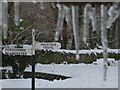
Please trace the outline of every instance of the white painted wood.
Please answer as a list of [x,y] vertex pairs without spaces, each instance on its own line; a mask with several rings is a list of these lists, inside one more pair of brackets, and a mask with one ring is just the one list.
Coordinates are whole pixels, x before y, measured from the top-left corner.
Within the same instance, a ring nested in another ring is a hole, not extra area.
[[61,48],[61,43],[57,42],[36,42],[36,48],[35,46],[36,50],[43,50],[41,49],[46,50],[48,50],[46,49],[51,50],[57,50]]
[[[32,56],[32,50],[30,49],[18,48],[4,48],[3,50],[3,54],[10,55],[19,55]],[[35,54],[34,52],[33,55]]]

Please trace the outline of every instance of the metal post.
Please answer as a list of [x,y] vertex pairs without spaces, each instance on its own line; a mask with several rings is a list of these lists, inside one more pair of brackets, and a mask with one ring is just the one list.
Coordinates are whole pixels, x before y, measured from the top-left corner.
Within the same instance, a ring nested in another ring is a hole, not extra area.
[[33,28],[32,33],[32,90],[35,90],[35,30]]

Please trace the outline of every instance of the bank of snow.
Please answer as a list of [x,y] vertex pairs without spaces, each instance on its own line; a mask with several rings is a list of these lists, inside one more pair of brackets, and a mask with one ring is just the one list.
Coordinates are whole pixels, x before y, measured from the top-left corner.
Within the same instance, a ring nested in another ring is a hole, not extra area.
[[[42,72],[56,74],[68,76],[73,77],[65,80],[58,80],[51,81],[40,79],[36,79],[36,88],[117,88],[118,86],[118,62],[116,61],[114,66],[109,66],[108,71],[107,77],[107,81],[103,81],[103,59],[98,59],[97,62],[92,63],[94,64],[52,64],[46,65],[40,64],[36,64],[36,72]],[[3,88],[30,88],[31,86],[31,79],[4,79],[2,82],[2,84]],[[31,66],[28,66],[25,71],[31,71]]]

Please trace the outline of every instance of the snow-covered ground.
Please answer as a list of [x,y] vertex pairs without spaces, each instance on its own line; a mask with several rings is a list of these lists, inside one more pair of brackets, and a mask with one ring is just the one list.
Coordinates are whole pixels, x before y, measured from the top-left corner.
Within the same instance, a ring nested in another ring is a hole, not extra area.
[[[40,79],[36,79],[36,88],[118,88],[118,62],[116,61],[114,66],[109,66],[107,76],[107,81],[103,81],[103,59],[98,59],[97,62],[92,63],[94,64],[46,64],[48,65],[40,64],[36,64],[36,72],[42,72],[56,74],[68,76],[73,77],[65,80],[57,80],[51,81]],[[30,88],[31,86],[31,80],[30,78],[28,79],[6,79],[0,80],[0,84],[2,81],[2,87],[5,88]],[[28,66],[25,71],[31,71],[31,66]]]

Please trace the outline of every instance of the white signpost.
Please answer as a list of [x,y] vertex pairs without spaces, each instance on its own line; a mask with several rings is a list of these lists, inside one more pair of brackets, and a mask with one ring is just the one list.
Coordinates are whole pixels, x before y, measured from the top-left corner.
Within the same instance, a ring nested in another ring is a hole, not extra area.
[[57,50],[61,48],[61,43],[57,42],[36,42],[36,48],[35,46],[36,50],[40,50],[38,49],[43,50],[41,49],[46,50]]
[[[3,50],[3,54],[10,55],[19,55],[32,56],[32,51],[31,49],[18,48],[4,48]],[[34,56],[36,54],[34,53],[33,53]]]

